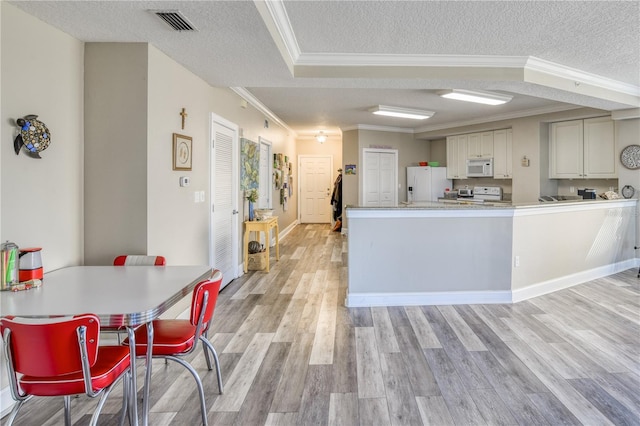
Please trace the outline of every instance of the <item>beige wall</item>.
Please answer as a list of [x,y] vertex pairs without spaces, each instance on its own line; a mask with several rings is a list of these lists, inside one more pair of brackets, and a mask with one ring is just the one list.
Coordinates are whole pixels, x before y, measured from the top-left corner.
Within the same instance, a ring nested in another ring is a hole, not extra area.
[[[116,254],[126,252],[163,254],[169,264],[205,264],[209,262],[210,180],[210,120],[213,113],[239,126],[240,136],[256,141],[261,136],[272,142],[273,153],[283,152],[291,157],[296,155],[295,141],[285,128],[272,123],[266,128],[264,115],[251,106],[241,107],[240,97],[228,89],[213,88],[154,47],[146,44],[96,43],[87,45],[87,50],[97,52],[87,56],[95,64],[87,69],[87,73],[105,74],[102,79],[88,80],[88,86],[104,92],[96,117],[111,117],[117,121],[125,121],[129,114],[133,119],[117,131],[102,129],[91,120],[91,131],[121,134],[115,139],[122,140],[134,135],[137,142],[130,158],[122,158],[128,152],[109,142],[114,136],[97,138],[94,150],[102,154],[94,156],[104,162],[95,169],[87,165],[88,182],[96,189],[95,203],[88,205],[87,216],[91,215],[91,226],[87,226],[87,247],[87,263],[108,264]],[[172,133],[190,136],[193,140],[193,162],[191,171],[172,171]],[[274,202],[274,214],[278,216],[281,230],[291,225],[297,218],[296,199],[294,195],[286,212],[278,202]],[[246,216],[244,195],[241,191],[237,193],[240,219]],[[195,191],[204,191],[207,198],[204,203],[194,203]],[[188,176],[192,183],[187,187],[179,187],[180,176]],[[188,115],[183,130],[179,113],[184,106]],[[100,211],[102,198],[113,199],[113,204]],[[117,220],[121,227],[104,226],[106,218]],[[129,98],[130,108],[122,106],[122,96]],[[238,226],[239,240],[243,232],[241,219]],[[105,79],[114,83],[105,87],[100,83]],[[104,233],[106,238],[93,238]],[[89,239],[101,242],[94,245]],[[119,64],[123,64],[123,70],[117,69]],[[239,243],[239,256],[242,251]],[[95,170],[104,169],[104,173]]]
[[[406,186],[406,166],[417,166],[419,161],[429,161],[430,151],[430,146],[429,142],[415,139],[413,133],[406,133],[366,130],[360,130],[358,139],[360,152],[365,148],[377,148],[375,147],[394,149],[398,149],[398,202],[407,201]],[[358,164],[359,171],[358,175],[359,187],[362,187],[362,165]]]
[[[285,152],[292,157],[298,156],[294,136],[273,121],[268,128],[264,126],[266,116],[250,106],[242,108],[239,96],[226,88],[213,88],[151,46],[144,44],[87,44],[87,65],[85,69],[85,45],[2,1],[2,127],[1,170],[2,196],[0,231],[2,239],[9,239],[22,246],[42,246],[44,267],[49,270],[69,265],[109,263],[117,252],[151,252],[167,254],[169,263],[208,263],[209,200],[197,204],[193,202],[193,191],[204,190],[209,195],[209,121],[212,112],[238,125],[242,136],[257,140],[260,135],[273,142],[273,152]],[[13,119],[34,112],[51,128],[53,144],[36,160],[12,153]],[[192,136],[194,141],[194,171],[182,173],[171,170],[171,135],[174,131]],[[297,199],[294,193],[286,213],[277,202],[274,206],[283,230],[297,219]],[[182,107],[188,108],[187,128],[181,130],[179,113]],[[178,178],[187,174],[193,182],[189,188],[179,188]],[[239,206],[243,217],[243,195],[238,193]],[[22,43],[15,43],[15,34],[20,34]],[[88,90],[84,99],[85,70]],[[85,130],[85,105],[88,109]],[[242,236],[241,222],[237,232]]]
[[84,213],[85,221],[84,239],[85,249],[85,263],[89,265],[110,264],[117,255],[126,253],[137,254],[154,253],[148,250],[147,233],[147,178],[147,143],[148,45],[144,43],[86,43],[85,48],[85,139],[84,143],[85,195]]
[[[618,156],[625,147],[632,144],[640,144],[640,119],[618,120],[615,125],[616,143],[618,152]],[[632,185],[635,189],[635,194],[634,198],[640,199],[640,170],[630,170],[619,164],[618,173],[619,178],[618,183],[619,189],[626,185]],[[636,234],[635,245],[640,247],[640,203],[638,203],[635,216],[636,226]],[[640,251],[636,251],[636,257],[640,257]]]
[[[348,131],[343,131],[342,139],[343,155],[343,162],[345,166],[351,164],[358,166],[359,160],[359,145],[358,141],[359,137],[359,130],[350,130]],[[344,212],[347,206],[358,206],[358,175],[350,175],[344,174],[342,182],[343,186],[343,212]],[[348,228],[348,222],[347,215],[343,213],[342,227],[344,233]]]
[[[46,271],[66,266],[81,264],[83,260],[83,74],[83,43],[47,25],[5,2],[1,2],[2,15],[1,134],[1,192],[2,206],[0,232],[1,241],[10,240],[22,247],[36,246],[42,247],[43,265]],[[21,152],[16,156],[13,150],[13,138],[17,135],[16,118],[35,113],[50,129],[52,137],[51,145],[41,153],[42,159],[32,159]]]

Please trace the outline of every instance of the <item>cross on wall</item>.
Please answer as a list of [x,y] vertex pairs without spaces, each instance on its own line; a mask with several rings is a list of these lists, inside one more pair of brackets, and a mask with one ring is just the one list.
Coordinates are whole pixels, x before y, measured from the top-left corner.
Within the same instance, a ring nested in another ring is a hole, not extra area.
[[182,108],[182,111],[178,114],[181,115],[182,121],[182,129],[186,128],[185,127],[185,122],[186,118],[188,115],[185,108]]

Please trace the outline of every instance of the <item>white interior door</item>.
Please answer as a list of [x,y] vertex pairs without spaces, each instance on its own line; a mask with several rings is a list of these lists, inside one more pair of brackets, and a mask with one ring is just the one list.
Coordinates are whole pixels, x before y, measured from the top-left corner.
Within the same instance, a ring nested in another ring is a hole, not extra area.
[[332,208],[330,203],[332,187],[332,178],[333,160],[332,156],[299,156],[299,201],[300,223],[330,223]]
[[272,151],[272,143],[264,138],[260,137],[259,140],[260,153],[259,160],[259,189],[258,208],[272,208],[272,172],[273,168]]
[[361,205],[371,207],[392,206],[396,206],[398,202],[398,150],[370,149],[363,149],[363,160],[362,195]]
[[211,211],[210,242],[210,265],[223,273],[223,287],[238,276],[238,248],[239,244],[238,231],[238,189],[239,145],[238,126],[212,114],[211,134],[212,138],[211,163],[212,167],[211,176],[211,198],[212,202]]

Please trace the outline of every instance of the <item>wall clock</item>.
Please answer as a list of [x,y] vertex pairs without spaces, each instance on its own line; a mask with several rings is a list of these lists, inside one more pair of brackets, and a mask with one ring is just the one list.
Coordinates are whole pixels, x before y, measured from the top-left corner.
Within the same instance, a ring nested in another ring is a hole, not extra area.
[[630,185],[625,185],[622,189],[621,191],[622,195],[625,199],[629,199],[633,197],[635,192],[635,189]]
[[622,163],[626,168],[634,170],[635,169],[640,169],[640,145],[629,145],[622,150],[620,159]]

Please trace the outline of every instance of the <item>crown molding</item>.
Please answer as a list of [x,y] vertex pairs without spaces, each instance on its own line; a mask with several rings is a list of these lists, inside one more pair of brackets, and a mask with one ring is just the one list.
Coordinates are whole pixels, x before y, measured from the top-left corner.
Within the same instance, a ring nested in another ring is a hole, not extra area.
[[301,53],[283,1],[279,0],[254,0],[254,3],[264,22],[272,38],[279,50],[292,75],[294,74],[294,67],[299,58]]
[[252,94],[246,89],[242,87],[230,87],[230,89],[250,104],[259,111],[263,113],[267,117],[291,133],[295,137],[297,137],[297,133],[292,129],[282,120],[267,107],[263,104]]
[[579,85],[583,83],[633,96],[640,96],[640,87],[577,69],[535,57],[531,56],[526,61],[525,69],[529,70],[538,71],[546,74],[565,79],[572,80]]
[[634,109],[629,109],[612,111],[611,116],[613,120],[617,120],[636,119],[640,118],[640,108],[632,108]]
[[332,53],[300,53],[294,65],[311,66],[364,66],[429,67],[474,67],[523,68],[526,64],[529,57],[523,56],[474,55],[417,55],[395,54],[360,54]]

